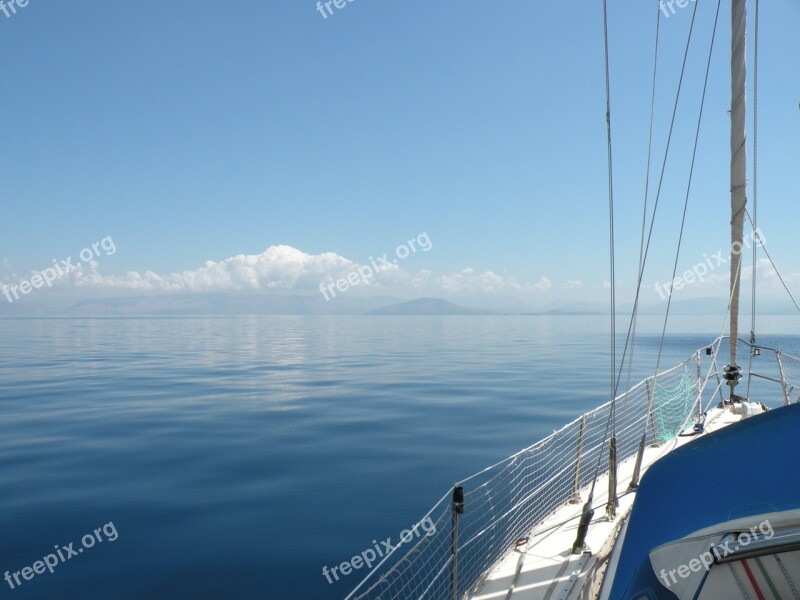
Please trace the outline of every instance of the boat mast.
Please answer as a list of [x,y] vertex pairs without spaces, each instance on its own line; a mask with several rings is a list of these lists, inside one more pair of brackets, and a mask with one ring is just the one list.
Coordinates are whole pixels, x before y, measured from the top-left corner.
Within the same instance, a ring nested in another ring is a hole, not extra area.
[[726,379],[730,388],[732,401],[735,396],[733,392],[734,387],[741,377],[741,371],[737,365],[737,351],[739,316],[739,302],[742,260],[744,217],[746,201],[746,139],[745,130],[746,108],[746,0],[732,0],[731,92],[731,169],[730,173],[731,205],[731,261],[730,284],[730,364],[726,372]]

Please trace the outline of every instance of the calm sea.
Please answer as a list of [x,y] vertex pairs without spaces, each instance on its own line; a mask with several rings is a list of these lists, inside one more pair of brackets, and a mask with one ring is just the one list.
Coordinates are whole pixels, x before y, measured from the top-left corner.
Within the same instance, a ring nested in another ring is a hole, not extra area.
[[[608,319],[590,316],[472,317],[273,317],[226,318],[2,319],[0,327],[0,576],[9,571],[15,588],[0,580],[3,598],[176,599],[342,599],[361,579],[364,569],[330,585],[322,575],[322,566],[334,566],[416,522],[452,483],[536,441],[609,397]],[[675,323],[662,364],[669,367],[719,335],[721,319],[685,318]],[[645,320],[637,349],[636,379],[651,373],[661,324]],[[765,319],[768,342],[794,349],[799,345],[788,318]],[[69,543],[76,555],[16,585],[13,574],[53,553],[69,554]],[[87,533],[94,539],[91,549],[81,542]]]

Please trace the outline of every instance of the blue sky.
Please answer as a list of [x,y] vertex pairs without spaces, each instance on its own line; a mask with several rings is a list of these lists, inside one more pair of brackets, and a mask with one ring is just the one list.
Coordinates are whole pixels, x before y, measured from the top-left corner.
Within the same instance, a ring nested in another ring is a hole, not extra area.
[[[431,251],[412,254],[399,267],[412,278],[421,271],[434,280],[469,269],[519,284],[522,293],[603,300],[608,279],[606,170],[601,3],[354,1],[325,19],[311,0],[286,2],[56,3],[32,0],[8,19],[0,12],[0,41],[4,97],[0,120],[5,157],[0,189],[3,207],[0,279],[9,284],[110,235],[118,252],[97,258],[96,275],[123,279],[129,271],[167,276],[240,255],[259,255],[271,246],[288,246],[312,257],[328,252],[359,265],[426,231],[433,243]],[[793,0],[773,0],[761,7],[761,36],[759,217],[769,248],[784,273],[800,273],[794,231],[800,215],[799,4]],[[629,287],[635,273],[643,193],[656,3],[610,1],[610,23],[619,281]],[[680,270],[728,246],[728,84],[729,8],[724,2]],[[649,282],[669,279],[715,3],[699,0],[698,22],[656,229]],[[662,156],[686,34],[695,2],[663,20],[656,116],[654,173]]]

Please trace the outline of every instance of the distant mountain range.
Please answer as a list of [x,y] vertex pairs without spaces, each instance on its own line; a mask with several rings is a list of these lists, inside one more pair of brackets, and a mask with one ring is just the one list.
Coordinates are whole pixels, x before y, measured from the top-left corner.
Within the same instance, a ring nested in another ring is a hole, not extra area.
[[[607,316],[608,308],[602,303],[579,301],[556,301],[537,306],[529,305],[518,299],[495,298],[496,304],[492,304],[491,297],[437,298],[406,299],[383,295],[343,295],[327,301],[319,294],[304,295],[261,292],[237,293],[156,294],[144,296],[78,299],[67,301],[48,296],[45,292],[36,298],[32,295],[11,304],[0,300],[0,316],[110,316],[259,315],[476,315],[588,315]],[[673,301],[671,311],[672,315],[723,315],[727,306],[724,298],[699,298]],[[793,314],[791,304],[770,299],[759,301],[759,315]],[[666,307],[666,302],[641,306],[640,315],[662,315]],[[630,314],[632,306],[622,305],[618,307],[618,315]],[[744,304],[741,309],[746,314],[750,309]]]
[[479,315],[492,314],[492,312],[486,310],[466,308],[445,300],[436,298],[423,298],[386,306],[369,312],[369,314],[376,315]]

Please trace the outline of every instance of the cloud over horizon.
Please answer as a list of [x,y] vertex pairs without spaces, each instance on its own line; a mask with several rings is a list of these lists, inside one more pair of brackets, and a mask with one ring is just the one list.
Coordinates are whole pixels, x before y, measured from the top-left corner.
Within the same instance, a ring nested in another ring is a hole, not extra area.
[[[359,263],[332,252],[313,255],[287,245],[272,245],[260,254],[241,254],[218,261],[208,260],[199,268],[162,275],[152,271],[129,271],[123,275],[103,275],[99,260],[88,261],[53,282],[53,287],[92,290],[105,290],[110,292],[153,293],[248,291],[259,290],[317,292],[321,282],[338,281],[363,268],[371,266],[372,274],[352,287],[357,288],[396,292],[457,294],[462,293],[540,293],[550,290],[554,285],[545,275],[535,282],[521,282],[512,276],[503,276],[490,271],[480,272],[468,267],[454,273],[436,277],[431,270],[423,269],[411,274],[393,261],[368,265]],[[15,274],[6,260],[2,263],[6,270],[0,281],[2,287],[16,285],[22,280],[31,278],[35,272],[22,276]],[[569,281],[562,285],[567,288],[582,286],[579,282]]]
[[[289,292],[311,295],[318,293],[321,283],[335,282],[361,270],[369,269],[370,275],[349,286],[348,294],[380,293],[404,297],[435,296],[455,298],[462,297],[498,297],[515,298],[522,301],[553,301],[563,298],[581,301],[604,301],[610,284],[604,280],[593,284],[568,278],[557,282],[544,275],[533,281],[520,281],[515,275],[503,275],[491,270],[480,271],[469,267],[448,274],[436,275],[432,270],[423,268],[415,272],[406,271],[395,261],[374,261],[370,264],[362,264],[332,252],[309,254],[288,245],[272,245],[260,254],[239,254],[219,261],[209,260],[197,268],[162,275],[153,271],[130,271],[121,275],[106,275],[100,270],[107,257],[101,256],[80,265],[52,282],[53,289],[72,295],[101,294],[116,296],[157,294],[266,291]],[[727,277],[722,272],[709,274],[704,280],[685,287],[678,297],[726,296]],[[0,259],[0,288],[5,293],[6,289],[31,279],[36,272],[23,275],[16,273],[7,259]],[[767,291],[784,293],[774,271],[765,258],[759,261],[759,279]],[[645,284],[646,300],[658,300],[658,295],[651,284]],[[800,281],[800,274],[788,274],[784,278],[788,284]],[[750,279],[752,269],[744,266],[742,276],[743,283]]]

